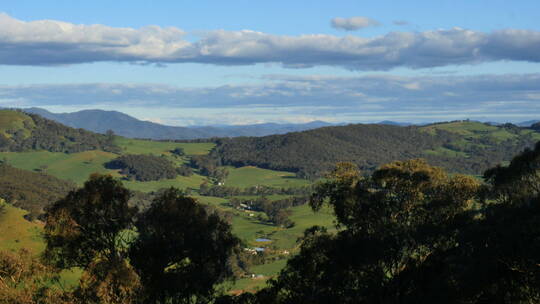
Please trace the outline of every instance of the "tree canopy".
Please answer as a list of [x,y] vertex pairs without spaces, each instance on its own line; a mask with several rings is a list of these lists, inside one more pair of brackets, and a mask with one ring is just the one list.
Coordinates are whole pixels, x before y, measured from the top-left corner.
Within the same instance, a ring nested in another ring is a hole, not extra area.
[[128,203],[132,194],[116,179],[108,175],[95,174],[85,183],[83,188],[71,192],[48,208],[44,235],[47,246],[44,257],[47,262],[60,269],[79,267],[84,271],[74,296],[84,303],[205,303],[215,293],[214,286],[232,276],[229,260],[239,241],[231,234],[231,227],[216,214],[209,214],[204,207],[174,188],[164,191],[155,198],[149,208],[141,214]]
[[214,286],[232,275],[229,258],[238,244],[238,239],[232,235],[231,227],[216,214],[208,214],[206,208],[196,202],[193,198],[187,197],[179,190],[171,188],[157,198],[146,212],[140,216],[136,223],[138,237],[131,247],[131,261],[140,274],[147,297],[146,303],[207,303],[214,294]]

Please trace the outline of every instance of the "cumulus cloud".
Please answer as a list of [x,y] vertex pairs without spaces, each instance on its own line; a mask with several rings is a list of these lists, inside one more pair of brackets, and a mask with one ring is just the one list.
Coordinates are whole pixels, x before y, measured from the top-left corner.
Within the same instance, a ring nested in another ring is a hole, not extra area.
[[51,20],[25,22],[0,13],[0,65],[57,65],[108,61],[153,64],[182,63],[186,62],[222,65],[248,65],[262,63],[277,63],[289,68],[305,68],[315,66],[335,66],[353,70],[387,70],[398,67],[422,68],[506,60],[540,62],[540,31],[509,29],[486,33],[458,28],[420,32],[392,32],[381,36],[369,38],[349,35],[344,37],[319,34],[311,34],[296,36],[277,35],[247,30],[238,31],[210,30],[194,41],[187,41],[183,30],[172,27],[147,26],[139,29],[110,27],[102,25],[79,25]]
[[331,19],[331,24],[334,28],[342,30],[351,31],[357,30],[368,27],[381,25],[380,23],[373,19],[366,17],[356,16],[358,17],[344,18],[339,17]]
[[123,111],[141,118],[159,119],[164,122],[199,124],[233,123],[247,117],[251,120],[264,121],[298,121],[299,117],[304,119],[360,122],[378,121],[387,119],[414,122],[470,118],[498,121],[521,121],[540,118],[540,74],[456,76],[429,76],[413,77],[372,75],[355,77],[270,75],[263,78],[263,84],[226,86],[190,89],[156,84],[91,84],[0,86],[0,106],[6,106],[15,101],[18,107],[44,107],[50,109],[66,109],[99,108]]

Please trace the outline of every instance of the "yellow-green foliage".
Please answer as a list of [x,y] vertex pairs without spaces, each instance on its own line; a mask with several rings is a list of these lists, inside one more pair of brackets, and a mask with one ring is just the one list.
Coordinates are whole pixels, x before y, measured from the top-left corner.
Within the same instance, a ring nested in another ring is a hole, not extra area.
[[13,135],[10,134],[23,129],[24,138],[30,135],[30,130],[25,127],[25,121],[32,129],[34,126],[33,120],[28,116],[20,112],[8,110],[0,110],[0,134],[1,134],[9,138]]
[[498,130],[499,128],[495,126],[488,125],[483,123],[471,121],[458,121],[454,122],[429,125],[421,128],[423,130],[435,134],[435,130],[445,130],[451,132],[460,134],[466,136],[471,136],[476,134],[479,132],[492,132]]

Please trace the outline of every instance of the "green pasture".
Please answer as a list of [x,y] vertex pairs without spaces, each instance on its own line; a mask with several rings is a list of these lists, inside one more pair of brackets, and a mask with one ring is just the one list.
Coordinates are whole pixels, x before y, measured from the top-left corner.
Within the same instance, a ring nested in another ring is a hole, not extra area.
[[41,234],[43,224],[36,222],[30,222],[24,219],[24,217],[28,212],[5,203],[5,209],[3,213],[0,213],[0,249],[7,250],[12,250],[16,251],[20,249],[25,248],[36,254],[41,253],[45,247]]
[[149,181],[145,182],[137,181],[123,181],[123,183],[128,189],[135,190],[143,192],[150,192],[158,190],[162,188],[168,188],[173,187],[181,189],[189,189],[194,190],[199,189],[200,184],[204,182],[205,177],[195,174],[189,177],[179,176],[173,179],[164,179],[156,181]]
[[[31,222],[23,218],[29,212],[6,204],[4,213],[0,213],[0,250],[8,250],[17,251],[24,248],[36,255],[41,254],[45,248],[45,244],[42,236],[43,226],[43,222]],[[81,269],[74,269],[70,270],[65,270],[60,273],[60,280],[58,283],[65,288],[69,288],[76,285],[82,273]]]
[[269,279],[274,277],[278,274],[280,270],[284,268],[287,262],[287,259],[280,259],[275,261],[264,264],[251,267],[251,272],[257,277],[253,278],[245,278],[239,279],[235,281],[232,287],[232,291],[237,293],[240,292],[253,292],[258,290],[264,288],[268,280]]
[[[327,227],[329,230],[333,230],[333,217],[330,211],[326,208],[318,212],[313,212],[308,205],[304,205],[291,208],[292,214],[289,218],[296,224],[290,228],[277,227],[264,221],[257,220],[257,215],[265,217],[263,213],[251,211],[237,210],[230,208],[234,212],[233,223],[233,233],[252,247],[269,247],[276,250],[294,250],[297,246],[297,241],[303,234],[306,229],[315,225]],[[272,241],[264,244],[254,240],[261,237],[268,238]],[[249,215],[254,213],[254,217]]]
[[72,181],[80,185],[84,183],[92,173],[107,173],[115,176],[119,176],[118,172],[104,168],[105,163],[117,157],[115,154],[98,150],[69,154],[65,153],[41,151],[33,152],[4,152],[0,153],[0,158],[6,158],[9,164],[18,168],[33,171],[42,171],[59,178]]
[[497,142],[516,139],[520,136],[531,134],[535,140],[540,140],[540,133],[525,129],[519,130],[517,134],[512,131],[507,129],[489,125],[480,122],[468,121],[461,121],[457,122],[453,122],[440,124],[436,124],[423,127],[421,129],[434,135],[436,134],[436,130],[443,130],[461,135],[467,139],[488,137]]
[[307,180],[296,178],[294,173],[281,171],[277,171],[249,166],[237,168],[231,167],[227,167],[229,174],[225,182],[226,187],[227,186],[244,188],[253,186],[262,185],[273,187],[284,188],[304,186],[311,184]]
[[122,150],[124,154],[155,154],[153,155],[169,154],[169,151],[173,150],[176,148],[182,148],[187,155],[203,155],[208,153],[215,145],[214,143],[183,143],[167,142],[133,139],[122,137],[116,137],[115,142]]

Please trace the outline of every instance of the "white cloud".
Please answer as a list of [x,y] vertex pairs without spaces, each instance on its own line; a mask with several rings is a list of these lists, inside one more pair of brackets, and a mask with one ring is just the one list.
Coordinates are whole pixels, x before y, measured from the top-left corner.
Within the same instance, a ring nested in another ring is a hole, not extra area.
[[355,16],[357,17],[343,18],[339,17],[331,19],[331,24],[334,28],[342,30],[351,31],[357,30],[368,27],[381,25],[378,21],[367,17]]
[[99,108],[124,111],[142,118],[160,119],[164,122],[177,121],[201,124],[228,123],[237,123],[249,121],[298,121],[300,116],[312,119],[351,121],[371,121],[367,117],[384,117],[391,120],[401,119],[409,121],[436,120],[445,119],[491,117],[512,119],[522,117],[526,120],[540,117],[540,74],[512,74],[506,75],[450,76],[424,76],[414,77],[373,75],[353,77],[338,77],[271,75],[263,77],[264,83],[253,85],[232,85],[191,89],[154,84],[91,84],[0,86],[0,106],[43,107],[50,109],[80,109]]
[[197,40],[191,42],[184,39],[185,31],[172,27],[147,26],[139,29],[110,27],[102,25],[79,25],[53,20],[24,22],[0,13],[0,65],[61,65],[105,61],[153,64],[181,63],[186,62],[222,65],[248,65],[262,63],[277,63],[289,68],[305,68],[315,66],[335,66],[353,70],[387,70],[398,67],[422,68],[506,60],[540,62],[540,31],[509,29],[487,33],[458,28],[420,32],[394,32],[371,38],[349,35],[343,37],[319,34],[309,34],[297,36],[275,35],[247,30],[237,31],[212,30],[205,33]]

